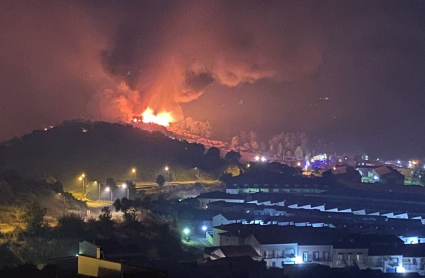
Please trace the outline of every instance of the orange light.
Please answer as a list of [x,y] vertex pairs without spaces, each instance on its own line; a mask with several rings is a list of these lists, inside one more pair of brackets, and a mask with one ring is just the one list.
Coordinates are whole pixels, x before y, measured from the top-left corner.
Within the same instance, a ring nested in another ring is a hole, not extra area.
[[153,109],[147,107],[145,110],[141,115],[143,117],[142,121],[145,123],[152,123],[164,126],[169,126],[170,123],[174,121],[174,119],[171,114],[170,112],[160,112],[156,114],[155,115]]

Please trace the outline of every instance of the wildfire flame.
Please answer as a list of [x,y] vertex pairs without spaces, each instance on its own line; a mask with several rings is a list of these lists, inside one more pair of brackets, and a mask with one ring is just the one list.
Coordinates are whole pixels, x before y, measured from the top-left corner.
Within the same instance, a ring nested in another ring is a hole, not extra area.
[[164,126],[169,126],[172,121],[173,123],[174,119],[171,112],[160,112],[156,114],[155,115],[153,109],[148,107],[143,111],[141,115],[142,117],[142,122],[147,123],[152,123]]

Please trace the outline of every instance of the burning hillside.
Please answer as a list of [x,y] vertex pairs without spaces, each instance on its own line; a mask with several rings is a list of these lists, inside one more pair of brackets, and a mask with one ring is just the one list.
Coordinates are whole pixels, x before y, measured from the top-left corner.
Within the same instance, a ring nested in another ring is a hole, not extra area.
[[142,112],[140,116],[134,116],[131,120],[135,123],[139,123],[141,122],[146,123],[150,123],[168,127],[171,123],[175,121],[174,117],[173,117],[171,112],[163,112],[155,113],[152,109],[148,107]]

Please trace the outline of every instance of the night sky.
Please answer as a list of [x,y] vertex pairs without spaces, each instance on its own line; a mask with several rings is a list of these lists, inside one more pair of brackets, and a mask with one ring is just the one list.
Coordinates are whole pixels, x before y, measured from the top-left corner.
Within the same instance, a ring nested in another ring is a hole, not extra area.
[[228,139],[242,130],[254,130],[265,140],[282,131],[303,131],[309,134],[311,141],[321,137],[334,142],[341,152],[356,151],[389,158],[424,157],[425,75],[425,1],[180,1],[38,1],[2,0],[0,6],[0,140],[5,140],[44,126],[59,123],[64,120],[84,117],[93,120],[123,121],[140,113],[148,106],[157,111],[172,111],[175,118],[186,116],[211,121],[216,138]]

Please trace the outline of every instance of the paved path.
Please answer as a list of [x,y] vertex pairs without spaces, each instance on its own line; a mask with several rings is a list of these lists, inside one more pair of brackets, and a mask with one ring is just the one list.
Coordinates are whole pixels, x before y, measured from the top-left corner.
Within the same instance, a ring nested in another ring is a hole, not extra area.
[[210,247],[212,246],[207,240],[204,236],[191,236],[191,239],[188,243],[186,240],[182,239],[182,242],[186,245],[188,245],[194,247],[198,249],[204,250],[205,247]]

